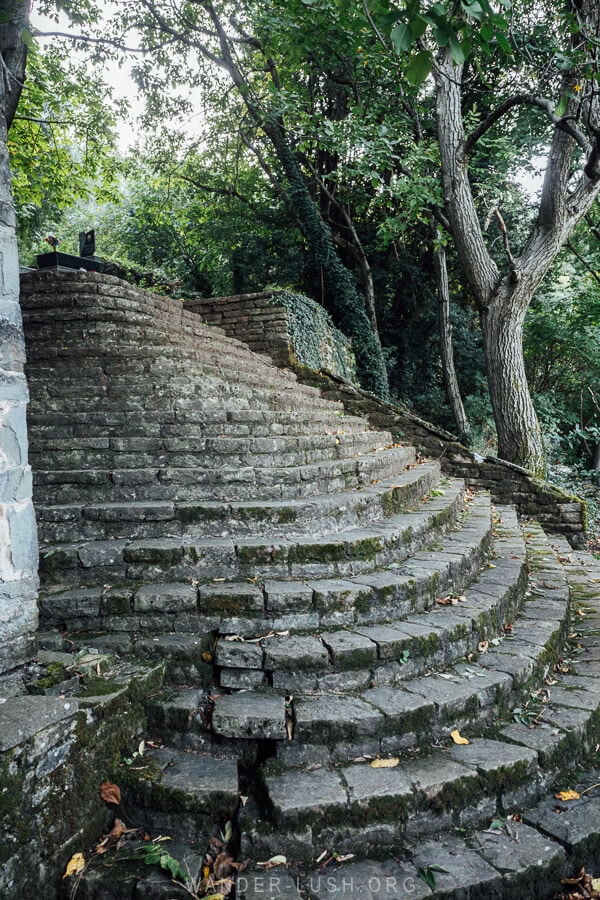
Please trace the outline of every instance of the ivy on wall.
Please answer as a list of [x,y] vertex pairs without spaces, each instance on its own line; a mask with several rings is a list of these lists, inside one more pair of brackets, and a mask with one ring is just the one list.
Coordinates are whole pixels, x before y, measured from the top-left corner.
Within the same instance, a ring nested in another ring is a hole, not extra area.
[[287,291],[277,291],[271,296],[270,305],[286,307],[287,312],[291,349],[298,363],[314,370],[326,369],[352,382],[357,382],[356,361],[350,340],[335,327],[329,314],[317,303],[304,295]]

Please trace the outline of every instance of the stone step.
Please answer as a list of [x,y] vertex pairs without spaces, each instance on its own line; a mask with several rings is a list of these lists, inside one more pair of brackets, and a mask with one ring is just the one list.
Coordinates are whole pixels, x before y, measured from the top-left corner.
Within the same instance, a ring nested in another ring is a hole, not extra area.
[[[522,602],[526,580],[525,550],[513,510],[502,509],[502,537],[496,536],[493,545],[494,568],[485,567],[471,587],[450,606],[433,605],[424,613],[405,615],[382,625],[347,626],[342,630],[330,630],[305,634],[282,634],[246,641],[237,635],[235,640],[220,638],[215,647],[215,661],[220,670],[220,686],[230,689],[245,689],[267,685],[291,694],[366,689],[374,683],[385,685],[400,683],[408,678],[442,669],[471,654],[477,657],[481,643],[494,654],[522,655],[523,647],[509,631],[508,636],[502,629],[512,623]],[[531,660],[526,671],[527,680],[536,672]],[[271,599],[271,585],[265,584],[266,598]],[[282,585],[272,585],[274,598]]]
[[548,785],[534,751],[499,741],[474,737],[468,746],[452,746],[443,751],[425,751],[393,768],[374,768],[368,763],[356,763],[338,768],[320,767],[307,771],[265,776],[266,801],[265,810],[269,818],[248,823],[242,835],[242,853],[254,859],[260,859],[267,845],[273,854],[288,855],[296,861],[313,862],[327,847],[334,847],[339,854],[378,855],[446,828],[458,827],[470,829],[480,827],[498,815],[517,812],[540,795]]
[[147,748],[141,757],[136,757],[126,771],[122,780],[127,790],[127,807],[134,820],[143,821],[146,828],[151,834],[167,834],[177,841],[206,848],[216,826],[221,827],[235,815],[239,800],[238,763],[236,759],[168,748],[154,749]]
[[284,435],[314,435],[363,432],[369,428],[365,420],[356,417],[315,410],[309,415],[303,412],[267,411],[252,409],[229,412],[223,409],[211,409],[194,408],[160,413],[141,410],[129,414],[115,411],[111,413],[81,412],[68,416],[61,413],[38,414],[31,423],[34,428],[32,436],[42,443],[47,439],[59,439],[106,436],[174,437],[180,434],[184,428],[202,437],[230,436],[273,437]]
[[[174,467],[169,465],[149,468],[134,465],[135,459],[126,460],[133,465],[126,469],[84,468],[34,471],[34,496],[36,503],[113,501],[142,499],[152,499],[221,501],[306,499],[313,496],[361,489],[375,482],[395,477],[415,461],[415,449],[408,446],[399,446],[353,459],[338,459],[301,466],[237,467],[221,465],[218,469],[201,466]],[[87,462],[82,452],[80,462],[81,467]]]
[[[441,739],[453,729],[477,726],[496,717],[513,706],[519,693],[556,662],[568,632],[568,603],[564,586],[543,587],[539,598],[528,590],[522,610],[512,626],[510,639],[480,648],[482,657],[436,672],[434,667],[422,675],[411,676],[391,684],[379,684],[375,668],[373,684],[367,690],[357,691],[355,686],[331,685],[313,693],[301,689],[294,694],[293,713],[293,741],[278,745],[278,760],[287,765],[305,765],[310,762],[343,761],[365,753],[374,756],[380,753],[400,752],[432,738]],[[256,708],[256,719],[266,703],[273,704],[273,698],[261,693],[238,693],[217,697],[213,716],[213,731],[228,738],[261,738],[261,734],[250,734],[245,725],[236,733],[236,715],[252,703]],[[282,729],[286,723],[281,711],[271,709],[270,730]],[[560,706],[572,702],[564,690],[555,701]],[[255,652],[255,645],[249,645],[248,654]],[[375,660],[371,649],[370,667]],[[423,625],[429,616],[421,616]]]
[[129,501],[82,505],[67,504],[47,506],[38,502],[36,509],[39,536],[42,541],[52,543],[70,540],[75,532],[82,539],[95,540],[189,535],[194,537],[232,534],[256,536],[267,533],[278,537],[304,533],[308,528],[313,535],[326,532],[334,533],[352,527],[371,524],[416,505],[419,499],[437,487],[442,476],[438,462],[417,466],[391,480],[380,482],[362,490],[314,497],[289,504],[282,501],[242,502],[226,504],[215,501]]
[[295,467],[331,460],[352,458],[394,446],[387,433],[367,432],[356,434],[266,438],[201,438],[192,436],[169,438],[82,438],[62,440],[49,440],[42,450],[30,449],[29,456],[33,468],[57,470],[83,467],[92,468],[146,468],[154,466],[218,468],[223,465],[240,468],[272,466],[276,463],[285,467]]
[[[104,585],[124,580],[138,582],[188,582],[187,593],[195,593],[189,582],[271,578],[337,578],[371,572],[374,568],[399,563],[433,539],[451,529],[464,506],[464,482],[452,479],[446,489],[424,498],[413,512],[398,514],[367,528],[355,528],[314,539],[303,537],[290,540],[267,541],[263,538],[176,538],[94,541],[46,545],[41,549],[40,572],[43,584],[89,584]],[[182,598],[180,611],[192,608],[190,598]],[[489,516],[489,497],[486,502]]]
[[[477,573],[488,555],[491,537],[490,499],[483,495],[470,503],[468,515],[455,531],[444,538],[443,549],[420,551],[404,564],[392,564],[387,571],[341,579],[269,582],[262,586],[254,581],[200,584],[197,591],[187,583],[163,583],[138,587],[124,582],[109,587],[105,578],[95,587],[41,594],[40,620],[45,626],[78,631],[139,632],[150,635],[167,631],[194,634],[210,632],[248,637],[284,630],[295,632],[353,625],[370,625],[392,621],[431,606],[440,594],[453,590],[460,593]],[[511,577],[500,572],[497,579],[500,585]],[[51,566],[54,560],[41,556],[45,566]],[[61,567],[64,561],[59,557],[56,565]],[[166,646],[167,654],[171,645],[168,639]]]
[[[176,400],[197,394],[201,396],[259,396],[268,405],[282,397],[293,398],[299,407],[305,401],[315,401],[325,407],[318,388],[279,376],[280,370],[266,368],[262,371],[244,371],[235,366],[228,370],[209,365],[202,357],[190,358],[189,353],[182,353],[182,366],[174,367],[168,363],[147,371],[136,372],[134,359],[122,372],[117,373],[111,366],[109,357],[105,362],[106,370],[99,367],[84,368],[78,361],[77,374],[73,375],[73,366],[27,367],[27,377],[35,397],[49,401],[63,397],[75,399],[97,394],[117,400],[132,395]],[[127,348],[119,347],[120,353],[129,354]]]

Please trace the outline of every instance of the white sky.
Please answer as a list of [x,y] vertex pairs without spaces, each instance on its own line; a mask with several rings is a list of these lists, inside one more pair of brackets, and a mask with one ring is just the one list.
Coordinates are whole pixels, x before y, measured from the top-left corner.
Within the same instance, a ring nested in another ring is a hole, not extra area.
[[[136,126],[136,120],[144,110],[144,100],[131,74],[133,60],[125,58],[121,66],[115,61],[111,61],[105,65],[102,74],[102,78],[113,90],[115,100],[126,99],[129,105],[129,121],[118,121],[117,128],[119,149],[125,151],[133,145],[140,136],[139,130]],[[34,9],[31,16],[31,23],[33,27],[43,32],[58,31],[70,34],[78,34],[77,28],[72,26],[64,13],[59,13],[59,20],[58,25],[54,20],[42,15]],[[74,45],[71,51],[73,59],[86,59],[85,52],[76,50]],[[51,44],[55,39],[50,37],[46,39],[39,38],[42,45]]]

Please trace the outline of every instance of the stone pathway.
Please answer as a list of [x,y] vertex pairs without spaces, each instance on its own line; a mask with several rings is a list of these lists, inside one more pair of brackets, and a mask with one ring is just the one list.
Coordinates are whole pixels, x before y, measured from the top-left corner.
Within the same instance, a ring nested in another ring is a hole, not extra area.
[[[28,278],[23,301],[29,361],[31,453],[42,550],[41,647],[53,653],[84,649],[164,667],[164,685],[147,702],[149,750],[128,769],[126,810],[152,834],[170,834],[196,874],[213,832],[233,822],[232,846],[251,864],[239,877],[236,897],[342,897],[546,898],[559,888],[559,877],[593,861],[600,834],[600,801],[592,791],[570,805],[553,800],[553,793],[581,782],[580,766],[595,764],[600,722],[600,564],[532,522],[519,523],[513,507],[493,505],[487,493],[467,491],[461,479],[443,478],[439,466],[333,403],[171,302],[96,276],[39,274]],[[87,873],[79,897],[179,897],[167,878],[148,878],[139,865],[107,862]],[[276,854],[286,857],[286,869],[255,869]]]

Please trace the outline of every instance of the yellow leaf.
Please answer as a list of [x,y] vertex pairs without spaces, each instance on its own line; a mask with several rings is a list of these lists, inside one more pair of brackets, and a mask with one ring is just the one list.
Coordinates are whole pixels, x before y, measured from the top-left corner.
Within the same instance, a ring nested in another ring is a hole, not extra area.
[[460,730],[456,729],[451,732],[451,737],[454,743],[458,745],[467,745],[471,742],[465,738],[461,736],[459,731]]
[[570,789],[568,790],[559,792],[554,795],[556,799],[563,801],[572,801],[580,799],[580,794],[574,790]]
[[592,880],[591,887],[593,891],[599,891],[600,893],[600,878],[595,878],[593,879]]
[[67,865],[63,878],[69,877],[82,871],[86,866],[84,855],[81,853],[77,853],[72,856]]
[[388,759],[374,759],[370,764],[371,767],[376,768],[392,768],[398,766],[400,761],[399,758],[390,758]]
[[212,894],[209,896],[204,898],[204,900],[225,900],[225,896],[221,893],[216,893],[218,894]]

